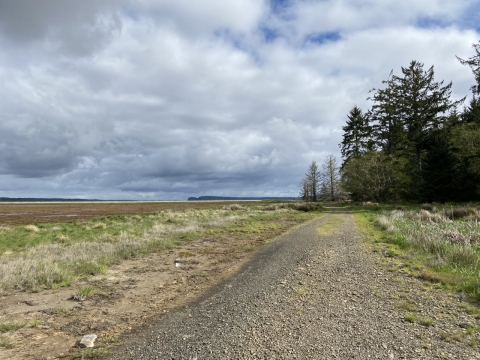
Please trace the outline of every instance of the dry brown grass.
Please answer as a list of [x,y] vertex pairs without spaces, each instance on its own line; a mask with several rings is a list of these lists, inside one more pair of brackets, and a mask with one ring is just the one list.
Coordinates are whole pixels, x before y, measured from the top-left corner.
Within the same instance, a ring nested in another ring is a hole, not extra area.
[[32,225],[26,225],[24,228],[26,231],[34,233],[38,233],[40,230],[36,225],[30,224]]
[[[245,207],[243,211],[234,206],[235,211],[219,209],[215,210],[207,209],[175,211],[165,211],[152,215],[148,215],[153,221],[151,226],[133,236],[134,228],[123,231],[116,235],[109,233],[100,234],[90,241],[71,241],[67,235],[59,235],[54,238],[54,242],[46,243],[30,248],[26,248],[18,253],[0,256],[0,293],[9,291],[13,289],[36,290],[53,287],[69,283],[80,275],[102,273],[109,265],[143,252],[157,251],[176,245],[175,235],[190,234],[186,239],[200,232],[215,228],[227,226],[242,219],[267,212],[259,207]],[[103,223],[96,223],[101,229],[107,226]],[[41,232],[40,234],[51,234],[51,232]]]

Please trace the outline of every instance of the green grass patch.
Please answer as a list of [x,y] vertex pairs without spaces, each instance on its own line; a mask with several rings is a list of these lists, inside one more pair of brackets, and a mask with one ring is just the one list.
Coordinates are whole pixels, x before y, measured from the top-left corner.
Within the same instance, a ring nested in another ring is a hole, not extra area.
[[420,319],[419,323],[424,326],[429,327],[434,325],[435,321],[433,319],[426,317],[424,317]]
[[417,307],[413,304],[407,301],[406,301],[398,304],[398,308],[402,309],[407,311],[414,312],[418,311]]
[[5,323],[0,323],[0,333],[4,333],[12,331],[15,331],[22,328],[26,326],[28,324],[25,322],[3,322]]
[[434,206],[430,204],[423,204],[421,209],[417,207],[402,207],[403,210],[382,208],[374,210],[364,207],[352,207],[358,227],[368,240],[365,244],[369,248],[383,253],[385,257],[393,260],[390,267],[432,283],[439,284],[447,288],[464,291],[475,299],[480,300],[480,224],[477,220],[480,211],[470,207],[461,206],[457,211],[453,206],[446,207]]
[[324,236],[330,234],[342,224],[345,220],[345,216],[342,214],[332,214],[330,217],[317,228],[317,234]]
[[418,315],[417,315],[413,313],[408,313],[410,314],[406,314],[404,318],[407,322],[414,323],[418,321]]
[[94,286],[87,285],[79,289],[78,290],[76,294],[78,296],[86,297],[92,295],[96,292],[97,288]]

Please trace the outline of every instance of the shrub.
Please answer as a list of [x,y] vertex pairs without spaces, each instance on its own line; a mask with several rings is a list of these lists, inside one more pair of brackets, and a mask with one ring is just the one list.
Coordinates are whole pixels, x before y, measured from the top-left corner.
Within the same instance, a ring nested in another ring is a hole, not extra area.
[[420,212],[414,215],[415,219],[421,222],[440,223],[444,222],[449,220],[442,214],[436,213],[432,213],[427,210],[421,210]]
[[323,206],[319,203],[308,202],[310,203],[304,202],[306,203],[295,203],[291,204],[291,208],[300,211],[308,212],[311,211],[319,211],[323,210]]
[[464,218],[470,215],[475,215],[476,213],[475,209],[474,208],[460,207],[450,207],[449,209],[445,209],[444,212],[445,216],[452,220]]
[[433,205],[428,203],[425,203],[421,205],[421,209],[431,211],[433,210]]
[[241,204],[230,204],[232,205],[227,205],[223,206],[222,210],[232,210],[230,211],[244,210],[245,208],[246,207],[239,205]]

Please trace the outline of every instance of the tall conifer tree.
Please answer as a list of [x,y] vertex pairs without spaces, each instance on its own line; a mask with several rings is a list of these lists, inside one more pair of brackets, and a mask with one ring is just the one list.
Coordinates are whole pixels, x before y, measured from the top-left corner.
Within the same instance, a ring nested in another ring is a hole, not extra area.
[[341,153],[345,163],[351,158],[360,156],[371,147],[371,129],[367,115],[363,113],[359,107],[355,105],[350,111],[347,118],[346,126],[342,127],[344,132],[343,137],[343,141],[339,145],[341,149]]

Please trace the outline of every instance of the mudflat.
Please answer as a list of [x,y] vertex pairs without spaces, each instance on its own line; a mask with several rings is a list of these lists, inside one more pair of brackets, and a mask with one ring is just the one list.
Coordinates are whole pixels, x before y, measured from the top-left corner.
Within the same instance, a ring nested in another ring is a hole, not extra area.
[[[214,201],[178,201],[126,202],[119,201],[117,202],[34,202],[30,203],[20,202],[16,202],[0,203],[0,226],[24,225],[36,223],[50,223],[72,221],[79,221],[96,217],[116,215],[131,215],[168,210],[203,209],[212,209],[220,207],[231,202]],[[255,202],[243,202],[246,204]]]

